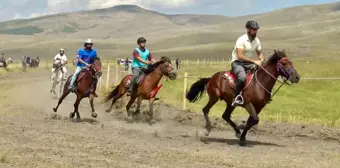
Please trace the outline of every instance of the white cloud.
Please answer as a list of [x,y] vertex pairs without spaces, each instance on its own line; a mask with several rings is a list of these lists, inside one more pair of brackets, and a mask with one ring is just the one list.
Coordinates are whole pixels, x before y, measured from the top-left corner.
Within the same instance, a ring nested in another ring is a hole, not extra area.
[[187,6],[193,4],[199,0],[99,0],[101,1],[95,0],[89,0],[88,3],[88,9],[100,8],[104,8],[111,7],[116,5],[131,4],[138,5],[145,8],[151,9],[155,6],[165,8],[173,8]]

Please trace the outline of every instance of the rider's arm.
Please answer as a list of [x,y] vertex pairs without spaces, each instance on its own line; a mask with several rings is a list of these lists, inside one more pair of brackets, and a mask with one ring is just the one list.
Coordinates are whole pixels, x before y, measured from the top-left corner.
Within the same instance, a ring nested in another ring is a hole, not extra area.
[[142,63],[147,64],[149,63],[141,58],[141,57],[136,50],[134,50],[133,55],[134,59],[135,58]]
[[80,62],[86,65],[87,67],[89,64],[82,60],[82,54],[80,52],[79,50],[77,58],[79,62]]
[[262,51],[262,47],[259,39],[257,39],[258,41],[258,46],[256,48],[256,52],[258,56],[261,61],[264,61],[264,56]]
[[148,59],[150,60],[148,61],[151,61],[153,63],[157,62],[156,61],[152,55],[150,51]]

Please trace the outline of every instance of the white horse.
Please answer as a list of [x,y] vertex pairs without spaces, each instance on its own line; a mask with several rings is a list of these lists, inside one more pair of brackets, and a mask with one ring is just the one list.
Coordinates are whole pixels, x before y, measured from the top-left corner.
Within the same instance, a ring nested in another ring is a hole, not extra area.
[[58,97],[60,97],[62,93],[63,85],[64,85],[63,74],[62,70],[63,66],[60,60],[56,60],[54,63],[55,70],[54,73],[52,80],[53,80],[52,83],[52,87],[50,91],[50,93],[54,93],[52,94],[56,95],[56,91],[55,90],[57,85],[60,84],[60,88]]

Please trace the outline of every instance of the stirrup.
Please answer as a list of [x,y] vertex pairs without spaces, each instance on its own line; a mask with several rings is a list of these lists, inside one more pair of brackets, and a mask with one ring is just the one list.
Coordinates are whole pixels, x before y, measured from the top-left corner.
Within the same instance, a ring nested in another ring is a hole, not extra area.
[[[244,104],[244,100],[242,96],[242,91],[240,94],[235,97],[233,101],[232,106],[235,106],[235,104],[238,105],[243,105]],[[238,102],[239,101],[241,102]]]

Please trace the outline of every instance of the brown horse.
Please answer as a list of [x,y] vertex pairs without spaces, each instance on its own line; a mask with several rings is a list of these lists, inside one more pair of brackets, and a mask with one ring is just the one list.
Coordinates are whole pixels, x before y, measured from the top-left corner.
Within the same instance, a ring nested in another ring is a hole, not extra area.
[[[92,117],[96,119],[97,115],[95,112],[93,100],[94,100],[94,94],[93,94],[96,88],[94,86],[94,82],[95,82],[99,79],[102,74],[101,69],[101,63],[99,57],[97,57],[93,64],[92,64],[90,68],[84,68],[79,74],[76,81],[75,86],[76,84],[76,89],[75,93],[77,97],[77,98],[74,104],[74,112],[70,112],[70,118],[74,118],[75,114],[77,114],[77,119],[80,120],[80,117],[78,109],[81,100],[86,97],[89,97],[91,107],[92,111]],[[58,102],[57,107],[53,108],[53,112],[57,112],[58,107],[71,91],[68,88],[71,80],[72,74],[68,79],[64,86],[63,93]]]
[[[134,102],[137,98],[137,106],[136,110],[134,114],[138,114],[140,111],[140,107],[142,100],[149,100],[149,109],[150,123],[154,123],[153,116],[153,104],[155,100],[155,97],[157,93],[162,86],[163,85],[157,86],[163,75],[168,76],[171,80],[175,80],[177,75],[173,67],[169,58],[167,57],[162,57],[160,61],[157,62],[148,68],[145,72],[145,77],[142,76],[138,83],[138,88],[134,89],[131,94],[129,102],[126,106],[127,114],[127,121],[132,123],[132,115],[129,111],[130,107]],[[116,86],[114,90],[106,97],[105,102],[107,102],[113,98],[110,108],[105,111],[110,112],[115,102],[123,96],[128,90],[129,84],[132,78],[132,75],[126,75],[122,80],[118,86]]]
[[[223,100],[226,102],[227,106],[222,116],[223,119],[232,126],[236,133],[236,137],[240,139],[240,145],[243,146],[246,144],[246,135],[248,130],[259,122],[259,118],[258,115],[265,106],[270,100],[272,96],[272,90],[279,76],[283,77],[287,84],[287,80],[293,83],[298,83],[300,79],[298,72],[294,68],[291,61],[289,60],[284,51],[278,51],[274,50],[274,54],[270,57],[263,67],[259,67],[254,73],[249,73],[248,76],[245,88],[243,90],[244,103],[241,107],[245,108],[250,115],[246,124],[237,126],[231,119],[231,115],[235,107],[231,105],[234,97],[234,85],[235,75],[229,71],[225,72],[217,72],[210,78],[202,78],[192,85],[189,92],[187,93],[186,97],[190,102],[194,102],[202,97],[202,94],[206,89],[209,96],[209,101],[203,109],[204,116],[206,121],[206,128],[207,132],[206,135],[208,136],[212,127],[208,116],[210,108],[219,100]],[[239,129],[243,129],[242,135]]]

